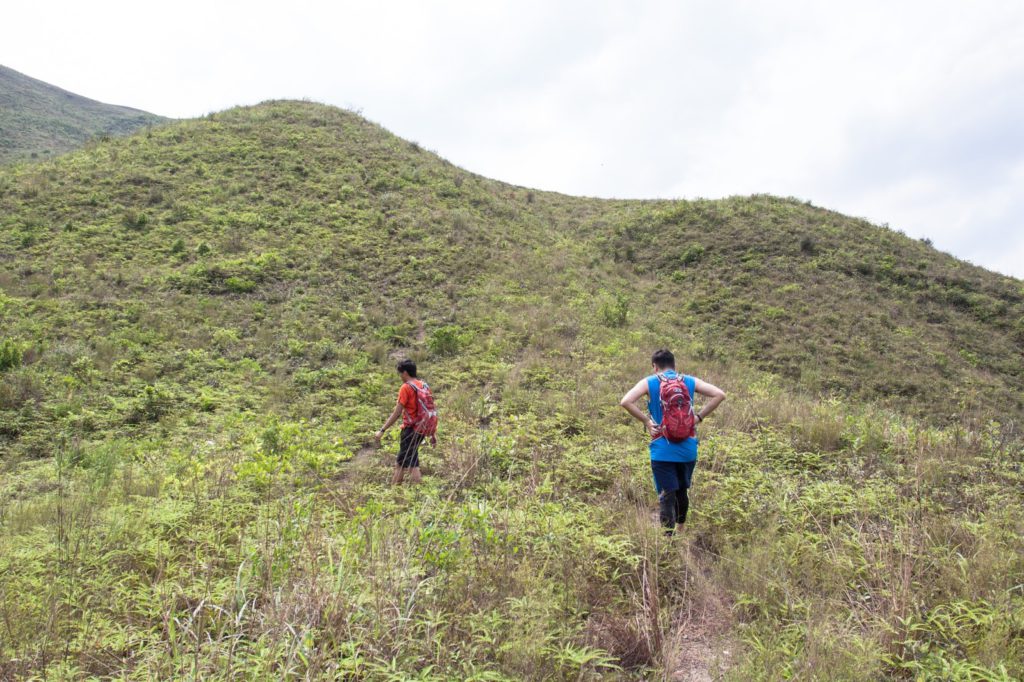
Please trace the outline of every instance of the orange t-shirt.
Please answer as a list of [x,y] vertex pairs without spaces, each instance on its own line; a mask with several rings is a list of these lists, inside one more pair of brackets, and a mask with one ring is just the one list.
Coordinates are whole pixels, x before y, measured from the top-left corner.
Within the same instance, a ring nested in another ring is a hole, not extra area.
[[[413,426],[416,422],[418,414],[418,402],[416,392],[408,383],[403,383],[398,395],[398,402],[404,407],[403,418],[403,428]],[[418,388],[422,388],[423,382],[416,379],[412,379]]]

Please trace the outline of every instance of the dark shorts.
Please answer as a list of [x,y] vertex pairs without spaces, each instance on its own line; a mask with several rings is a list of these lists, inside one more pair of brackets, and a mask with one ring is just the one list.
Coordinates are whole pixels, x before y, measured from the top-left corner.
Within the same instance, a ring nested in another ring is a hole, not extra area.
[[404,468],[418,468],[419,464],[418,453],[419,447],[425,437],[420,434],[416,433],[412,427],[406,427],[401,430],[399,451],[396,462],[399,467]]
[[659,494],[664,491],[670,491],[690,488],[692,477],[696,462],[682,462],[660,461],[651,460],[651,466],[656,490]]

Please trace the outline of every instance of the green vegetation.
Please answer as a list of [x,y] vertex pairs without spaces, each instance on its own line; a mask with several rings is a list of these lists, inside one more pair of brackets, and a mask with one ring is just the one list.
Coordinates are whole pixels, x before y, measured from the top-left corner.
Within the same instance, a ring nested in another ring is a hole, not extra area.
[[165,118],[134,109],[105,104],[82,97],[24,75],[0,65],[0,164],[26,160],[45,159],[80,147],[93,138],[130,134],[144,127],[164,122]]
[[1024,409],[1024,348],[1014,326],[1024,305],[1024,284],[950,258],[904,235],[793,201],[766,196],[710,201],[645,204],[638,214],[587,232],[607,256],[630,265],[637,275],[653,282],[649,299],[679,299],[672,314],[693,329],[700,340],[715,339],[714,346],[697,349],[731,361],[741,358],[816,392],[852,395],[868,401],[884,403],[903,411],[948,421],[977,410],[1017,420]]
[[[309,103],[273,102],[91,144],[58,160],[0,171],[0,677],[39,679],[616,679],[671,675],[699,659],[730,679],[1017,679],[1024,675],[1024,452],[1017,425],[1022,412],[1022,284],[954,260],[896,233],[794,201],[769,197],[690,202],[601,201],[528,190],[474,176],[348,112]],[[647,368],[651,349],[668,345],[688,370],[727,389],[730,399],[705,425],[687,532],[668,543],[656,527],[644,436],[616,402]],[[394,361],[402,355],[417,360],[441,407],[441,447],[424,450],[425,484],[392,490],[385,460],[365,446],[395,401]]]

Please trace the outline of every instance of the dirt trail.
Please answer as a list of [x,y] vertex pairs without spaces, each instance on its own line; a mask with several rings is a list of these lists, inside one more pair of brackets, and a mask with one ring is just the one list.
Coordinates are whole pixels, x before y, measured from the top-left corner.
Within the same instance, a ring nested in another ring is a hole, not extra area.
[[335,477],[336,481],[349,482],[358,475],[364,472],[373,466],[375,459],[379,459],[381,455],[381,450],[372,443],[368,443],[361,446],[352,459],[348,461]]
[[380,450],[372,443],[364,443],[356,452],[352,458],[344,463],[334,472],[326,478],[317,476],[324,487],[324,492],[340,506],[345,505],[347,491],[359,480],[366,476],[375,466],[375,459],[380,457]]
[[[674,645],[673,655],[675,659],[670,679],[676,682],[712,682],[720,677],[717,672],[725,669],[728,665],[729,649],[716,646],[716,642],[705,636],[693,637],[683,635]],[[716,671],[716,675],[712,676],[712,670]]]
[[379,450],[374,444],[364,444],[356,453],[352,459],[347,464],[346,470],[350,473],[357,470],[374,458],[374,456],[379,454]]
[[687,605],[684,612],[677,614],[677,625],[674,631],[665,641],[665,655],[666,669],[670,672],[669,679],[678,682],[710,682],[721,678],[730,665],[734,644],[729,637],[732,623],[730,601],[726,593],[716,582],[711,568],[714,558],[688,542],[679,551],[685,553]]

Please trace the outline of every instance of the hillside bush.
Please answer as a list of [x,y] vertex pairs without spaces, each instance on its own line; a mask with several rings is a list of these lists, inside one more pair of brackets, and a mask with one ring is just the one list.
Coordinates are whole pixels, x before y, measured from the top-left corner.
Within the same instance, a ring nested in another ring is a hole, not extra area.
[[5,373],[0,381],[0,409],[8,410],[29,408],[36,409],[43,402],[45,395],[44,386],[38,375],[27,368],[19,368]]
[[114,403],[123,411],[125,424],[137,424],[156,421],[170,410],[178,402],[173,392],[168,386],[161,384],[144,386],[138,394],[126,400]]
[[628,296],[622,292],[618,292],[613,295],[604,295],[599,306],[598,310],[600,318],[606,324],[611,327],[618,328],[626,326],[628,322],[630,310],[630,304]]
[[409,322],[400,324],[389,324],[383,325],[375,330],[374,335],[379,339],[392,347],[400,347],[408,345],[411,341],[414,330]]
[[0,371],[2,371],[19,366],[22,362],[24,354],[24,349],[21,343],[13,339],[5,337],[0,343]]
[[685,249],[680,256],[680,261],[683,266],[695,265],[703,260],[705,253],[705,249],[703,245],[699,244],[694,244]]
[[224,280],[224,286],[227,291],[233,293],[249,293],[256,289],[256,282],[253,281],[244,277],[232,276]]
[[144,230],[148,224],[149,220],[148,215],[143,211],[133,209],[129,209],[124,212],[122,219],[122,224],[127,228],[133,230]]
[[427,343],[429,350],[434,354],[438,356],[452,355],[458,352],[468,343],[471,337],[471,334],[458,325],[445,325],[432,331]]

